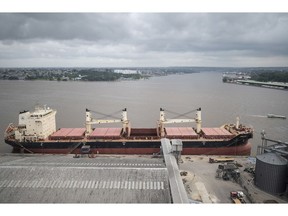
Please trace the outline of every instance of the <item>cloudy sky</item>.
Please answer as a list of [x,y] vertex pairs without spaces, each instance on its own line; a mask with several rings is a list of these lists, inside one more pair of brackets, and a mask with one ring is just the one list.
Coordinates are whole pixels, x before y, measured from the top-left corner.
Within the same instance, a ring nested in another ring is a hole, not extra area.
[[143,67],[156,66],[226,66],[230,67],[253,66],[288,66],[288,13],[0,13],[0,67],[116,67],[128,67],[139,66]]

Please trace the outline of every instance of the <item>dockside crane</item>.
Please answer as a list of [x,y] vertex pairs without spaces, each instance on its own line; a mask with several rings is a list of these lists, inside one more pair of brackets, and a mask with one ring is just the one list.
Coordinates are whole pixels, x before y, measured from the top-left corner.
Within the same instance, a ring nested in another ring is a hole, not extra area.
[[158,131],[157,129],[158,136],[164,137],[165,133],[164,128],[165,128],[165,124],[183,123],[189,123],[196,122],[196,132],[199,134],[201,130],[202,121],[201,112],[201,108],[199,108],[193,111],[196,111],[196,116],[195,118],[187,119],[166,119],[164,109],[162,108],[160,108],[160,118],[158,122],[157,120]]
[[91,112],[92,111],[86,108],[86,120],[85,124],[86,128],[86,136],[92,133],[92,125],[97,124],[117,123],[122,123],[122,125],[123,129],[122,134],[127,134],[128,138],[130,136],[131,130],[131,125],[127,115],[127,108],[124,108],[122,111],[122,118],[120,119],[96,119],[92,118]]

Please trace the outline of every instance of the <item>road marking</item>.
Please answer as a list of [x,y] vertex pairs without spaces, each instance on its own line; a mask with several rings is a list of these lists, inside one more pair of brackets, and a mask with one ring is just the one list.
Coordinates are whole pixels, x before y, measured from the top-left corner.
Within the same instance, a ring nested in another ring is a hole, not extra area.
[[129,180],[128,184],[128,188],[130,191],[131,187],[131,182]]
[[65,179],[60,187],[61,188],[66,188],[67,183],[67,179],[66,181]]
[[36,187],[38,183],[38,181],[34,180],[32,185],[31,186],[32,188],[36,188]]
[[43,187],[46,188],[47,188],[47,187],[49,183],[49,181],[46,181]]
[[7,187],[11,187],[12,183],[13,185],[13,180],[10,180],[9,185],[8,183]]
[[111,181],[107,181],[106,186],[105,188],[108,189],[110,185],[109,186],[110,182]]
[[47,181],[45,185],[46,188],[50,188],[51,186],[51,181]]
[[104,181],[102,187],[103,188],[105,188],[106,184],[106,181]]
[[[56,183],[56,181],[55,180],[51,181],[50,189],[51,188],[53,188]],[[41,179],[39,183],[37,184],[37,188],[42,187],[39,185],[43,184],[40,182],[44,181]]]
[[[4,187],[15,188],[19,187],[28,188],[84,188],[89,189],[93,188],[98,189],[102,188],[103,189],[117,189],[140,190],[164,190],[164,181],[109,181],[111,180],[106,181],[84,180],[85,181],[67,180],[45,180],[41,179],[39,180],[4,180],[0,181],[0,187]],[[202,185],[197,184],[200,189]]]
[[76,180],[73,185],[73,188],[76,188],[77,182]]
[[84,188],[86,188],[88,183],[88,181],[85,181]]
[[4,186],[4,185],[7,180],[3,180],[5,181],[0,181],[0,187]]
[[71,180],[68,185],[67,188],[72,188],[72,185],[75,183],[73,182],[75,181]]
[[9,181],[8,179],[3,186],[4,187],[8,187],[9,183],[10,185],[11,180]]
[[[60,187],[64,188],[67,188],[67,186],[69,183],[69,181],[65,180],[62,186]],[[49,185],[48,184],[48,186],[49,186]]]
[[90,190],[91,186],[92,181],[88,181],[87,188],[89,188]]
[[124,187],[125,182],[123,180],[121,183],[121,187],[119,188],[123,189]]
[[99,183],[99,181],[97,181],[94,188],[96,188],[97,190]]
[[21,180],[18,180],[15,186],[13,187],[18,187],[19,183],[20,185]]
[[108,189],[110,185],[110,181],[107,181],[106,186],[105,188]]
[[33,182],[30,180],[29,179],[27,186],[29,188],[31,188]]
[[26,184],[29,182],[26,180],[24,180],[23,185],[22,187],[26,187]]
[[55,187],[57,188],[61,188],[60,187],[62,183],[62,181],[59,181],[57,182]]
[[93,180],[91,180],[88,186],[89,189],[93,188],[95,183],[95,181]]
[[161,182],[161,189],[164,189],[164,182]]
[[110,189],[114,188],[113,187],[113,183],[115,182],[111,181],[110,184]]
[[83,188],[85,183],[85,181],[81,181],[80,188]]

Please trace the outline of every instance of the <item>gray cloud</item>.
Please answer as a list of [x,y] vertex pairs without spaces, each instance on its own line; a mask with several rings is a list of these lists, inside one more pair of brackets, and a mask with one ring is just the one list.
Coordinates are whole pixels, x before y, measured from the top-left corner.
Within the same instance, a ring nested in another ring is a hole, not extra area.
[[[34,65],[53,66],[66,66],[59,63],[63,62],[69,66],[69,62],[81,66],[151,66],[166,66],[170,65],[197,66],[287,66],[288,54],[288,14],[284,13],[277,14],[271,13],[250,13],[246,14],[240,13],[21,13],[0,13],[0,66],[14,65],[13,61],[22,66],[29,66],[34,59]],[[275,59],[275,57],[279,59],[273,65],[264,65],[268,63],[273,64],[267,58]],[[53,58],[56,65],[48,65],[53,63]],[[254,61],[256,65],[249,65]]]

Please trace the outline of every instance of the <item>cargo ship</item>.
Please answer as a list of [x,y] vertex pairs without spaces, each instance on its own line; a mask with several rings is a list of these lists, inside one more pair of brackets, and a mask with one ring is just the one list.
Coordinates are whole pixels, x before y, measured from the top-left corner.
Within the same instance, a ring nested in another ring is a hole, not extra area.
[[[50,154],[82,154],[86,153],[91,154],[158,154],[161,150],[161,138],[167,138],[171,140],[176,139],[180,139],[183,144],[183,149],[182,154],[193,155],[197,155],[201,154],[208,155],[250,155],[251,145],[248,141],[253,137],[253,128],[245,126],[239,123],[239,118],[236,119],[236,124],[226,124],[220,127],[207,128],[202,127],[201,107],[195,110],[196,114],[196,118],[180,119],[167,119],[165,115],[165,110],[160,107],[160,118],[156,122],[156,128],[132,128],[128,117],[126,108],[122,110],[122,116],[118,119],[100,119],[92,117],[92,111],[86,108],[86,113],[85,128],[60,128],[56,130],[56,115],[57,111],[46,106],[36,106],[34,111],[30,111],[24,110],[19,113],[19,121],[17,126],[10,122],[5,131],[5,142],[13,147],[13,152],[18,152]],[[197,124],[188,127],[167,127],[178,123],[190,123]],[[116,127],[99,127],[111,123],[118,123],[122,126]]]

